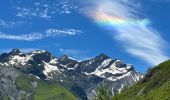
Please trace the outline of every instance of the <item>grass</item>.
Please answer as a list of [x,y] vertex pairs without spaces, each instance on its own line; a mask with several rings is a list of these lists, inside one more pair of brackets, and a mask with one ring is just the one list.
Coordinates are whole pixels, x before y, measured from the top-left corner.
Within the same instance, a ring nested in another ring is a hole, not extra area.
[[[16,84],[17,88],[23,91],[26,91],[27,93],[31,93],[30,98],[29,96],[29,100],[77,100],[77,99],[70,91],[65,88],[61,86],[56,83],[49,82],[41,80],[38,80],[34,78],[26,76],[27,75],[21,75],[23,76],[19,76],[16,80]],[[34,82],[38,83],[37,84],[37,85],[35,88],[33,85]],[[24,100],[23,96],[22,99]]]
[[15,83],[18,89],[23,90],[27,92],[32,92],[33,90],[33,81],[34,81],[32,77],[28,77],[24,75],[17,77],[16,82]]
[[3,96],[3,100],[10,100],[8,96]]
[[10,98],[5,94],[0,91],[0,100],[10,100]]
[[49,83],[47,84],[46,82],[42,81],[40,83],[39,81],[37,85],[38,85],[34,94],[34,99],[37,100],[76,100],[76,97],[66,89],[63,87],[57,85],[53,83]]
[[111,99],[114,100],[170,100],[170,60],[169,60],[149,70],[147,74],[145,76],[143,80],[139,82],[135,85],[131,87],[124,89],[121,94],[116,95]]

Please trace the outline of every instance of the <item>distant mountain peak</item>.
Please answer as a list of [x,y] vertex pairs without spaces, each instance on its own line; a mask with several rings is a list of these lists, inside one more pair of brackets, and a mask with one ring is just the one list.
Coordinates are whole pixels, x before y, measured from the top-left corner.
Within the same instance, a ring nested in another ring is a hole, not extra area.
[[17,48],[14,49],[8,54],[12,54],[13,55],[21,53],[21,51]]
[[105,54],[101,53],[103,54],[101,54],[97,56],[96,57],[96,58],[101,59],[106,59],[111,58]]
[[[98,84],[103,83],[108,83],[108,81],[113,88],[113,92],[115,90],[122,89],[122,86],[129,86],[135,83],[141,79],[143,75],[140,75],[142,74],[136,72],[132,66],[127,64],[120,60],[114,59],[113,59],[105,54],[101,54],[91,59],[79,62],[76,60],[72,58],[67,55],[64,55],[58,58],[57,58],[49,52],[44,50],[36,50],[29,53],[23,53],[18,49],[13,49],[10,53],[6,54],[7,53],[0,55],[0,66],[4,66],[16,68],[21,71],[39,77],[40,79],[60,81],[62,82],[65,81],[76,84],[82,88],[85,93],[87,93],[88,98],[94,97],[93,96],[93,90],[96,90]],[[69,86],[71,84],[65,83]]]
[[70,58],[66,55],[64,55],[58,58],[63,61],[68,59]]

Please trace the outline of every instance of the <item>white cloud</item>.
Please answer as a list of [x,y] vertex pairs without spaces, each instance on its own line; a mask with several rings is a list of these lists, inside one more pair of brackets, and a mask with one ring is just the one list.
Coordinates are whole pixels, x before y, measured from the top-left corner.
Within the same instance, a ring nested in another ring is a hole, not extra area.
[[87,53],[89,52],[80,50],[72,49],[64,49],[63,48],[59,49],[60,53],[63,54],[64,54],[76,59],[76,60],[81,61],[86,60],[90,58]]
[[[36,50],[40,50],[42,49],[32,48],[19,48],[20,51],[26,53],[28,53]],[[12,49],[11,48],[11,50],[12,50]]]
[[[19,48],[20,51],[26,53],[27,53],[31,52],[35,50],[39,50],[41,49],[31,48]],[[13,48],[9,48],[7,49],[2,49],[1,48],[0,53],[6,53],[11,52],[11,50],[15,49]]]
[[29,41],[33,41],[42,39],[50,37],[54,37],[65,36],[73,36],[78,34],[82,32],[83,31],[72,29],[65,29],[61,30],[57,29],[47,29],[46,31],[41,33],[39,32],[30,33],[28,34],[14,35],[7,34],[0,32],[0,39],[4,39],[17,40]]
[[149,1],[158,2],[170,2],[170,0],[151,0]]
[[59,36],[72,35],[76,35],[78,33],[82,33],[82,31],[73,29],[65,29],[61,30],[55,29],[47,29],[46,31],[46,35],[49,36],[57,36],[55,35]]
[[31,24],[29,22],[23,21],[12,21],[0,19],[0,29],[13,29],[21,26]]
[[15,24],[15,22],[8,22],[1,19],[0,20],[0,28],[10,28],[14,26]]
[[31,41],[42,39],[44,37],[43,34],[39,33],[23,34],[21,35],[12,35],[6,34],[1,32],[0,35],[0,39],[5,39],[18,40]]
[[84,1],[84,8],[80,10],[91,18],[98,24],[103,28],[111,30],[113,33],[114,39],[115,39],[121,43],[125,50],[126,51],[130,54],[140,58],[153,65],[159,64],[159,63],[168,59],[170,57],[166,56],[166,55],[164,50],[166,45],[166,41],[162,38],[159,32],[151,26],[150,21],[148,18],[142,18],[140,11],[140,4],[138,3],[134,0],[99,0],[101,1],[95,0],[91,1],[89,0],[85,3]]
[[25,7],[19,6],[15,7],[17,11],[16,16],[21,17],[32,17],[47,18],[47,19],[52,18],[52,15],[65,14],[71,14],[74,9],[76,9],[76,5],[75,7],[71,2],[72,1],[66,0],[57,0],[52,2],[48,1],[42,1],[37,3],[37,2],[32,3],[32,5],[27,7]]

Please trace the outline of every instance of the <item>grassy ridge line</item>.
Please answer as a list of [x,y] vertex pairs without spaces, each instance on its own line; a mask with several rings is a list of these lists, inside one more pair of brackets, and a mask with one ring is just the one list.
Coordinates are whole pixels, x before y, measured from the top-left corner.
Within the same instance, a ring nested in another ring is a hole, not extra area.
[[170,60],[169,60],[149,70],[147,74],[145,76],[143,80],[139,82],[135,85],[131,87],[124,89],[119,95],[115,95],[112,99],[113,100],[170,100]]

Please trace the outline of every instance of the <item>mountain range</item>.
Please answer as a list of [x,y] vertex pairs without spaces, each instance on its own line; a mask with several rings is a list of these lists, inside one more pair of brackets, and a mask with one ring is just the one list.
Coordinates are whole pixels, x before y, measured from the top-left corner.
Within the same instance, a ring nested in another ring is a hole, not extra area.
[[27,53],[23,53],[18,49],[14,49],[8,53],[4,53],[0,55],[0,99],[5,100],[46,100],[66,100],[70,99],[77,100],[75,99],[84,100],[92,100],[96,94],[97,87],[101,84],[108,84],[111,88],[112,94],[118,92],[120,93],[123,88],[131,86],[135,84],[143,78],[143,74],[136,71],[132,65],[124,63],[124,62],[118,59],[113,59],[104,54],[101,54],[91,59],[82,61],[78,61],[66,55],[60,57],[56,57],[49,52],[44,50],[37,50]]

